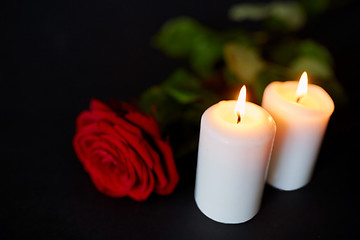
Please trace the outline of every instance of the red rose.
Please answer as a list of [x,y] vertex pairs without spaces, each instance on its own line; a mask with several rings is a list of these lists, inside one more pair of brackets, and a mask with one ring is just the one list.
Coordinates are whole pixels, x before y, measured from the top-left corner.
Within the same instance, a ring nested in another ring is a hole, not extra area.
[[147,199],[151,192],[155,191],[156,193],[164,195],[169,194],[173,191],[178,182],[179,178],[176,168],[171,148],[168,142],[161,138],[158,126],[153,118],[140,112],[130,105],[125,103],[118,104],[112,108],[95,99],[90,102],[90,111],[84,111],[78,116],[76,124],[76,133],[73,140],[73,145],[76,153],[92,180],[97,189],[107,195],[115,197],[129,196],[138,201]]

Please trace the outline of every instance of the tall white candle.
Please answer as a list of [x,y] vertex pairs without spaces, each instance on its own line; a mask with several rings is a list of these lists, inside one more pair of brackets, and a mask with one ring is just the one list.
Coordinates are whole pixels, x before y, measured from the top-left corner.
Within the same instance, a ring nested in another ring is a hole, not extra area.
[[326,129],[329,119],[334,110],[334,104],[330,96],[321,87],[311,84],[307,87],[307,76],[305,71],[299,83],[295,81],[279,82],[273,82],[266,87],[263,97],[262,106],[274,117],[277,127],[277,131],[274,146],[270,163],[267,182],[271,185],[282,190],[294,190],[302,187],[310,181],[324,133]]
[[200,210],[207,216],[216,221],[224,223],[240,223],[248,220],[255,216],[259,209],[266,177],[267,169],[276,129],[275,123],[271,116],[262,108],[255,104],[248,102],[241,107],[238,112],[233,112],[238,102],[234,101],[222,101],[207,109],[202,116],[200,134],[195,189],[195,200]]

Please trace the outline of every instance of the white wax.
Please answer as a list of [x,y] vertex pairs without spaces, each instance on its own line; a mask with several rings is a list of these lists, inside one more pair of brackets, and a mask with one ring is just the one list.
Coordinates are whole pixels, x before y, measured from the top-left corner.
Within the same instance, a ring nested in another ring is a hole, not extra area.
[[271,116],[261,107],[252,103],[246,102],[246,111],[239,124],[236,124],[237,119],[234,112],[236,101],[222,101],[207,109],[202,116],[200,134],[195,189],[195,200],[200,210],[207,216],[216,221],[224,223],[240,223],[248,220],[255,216],[259,209],[266,177],[267,169],[276,129],[275,123]]
[[334,110],[334,104],[330,96],[320,87],[309,83],[307,94],[297,103],[296,98],[297,81],[289,81],[287,82],[273,82],[266,87],[263,97],[262,105],[274,118],[277,126],[277,130],[267,180],[270,185],[282,190],[294,190],[303,187],[310,181],[322,140],[330,117]]

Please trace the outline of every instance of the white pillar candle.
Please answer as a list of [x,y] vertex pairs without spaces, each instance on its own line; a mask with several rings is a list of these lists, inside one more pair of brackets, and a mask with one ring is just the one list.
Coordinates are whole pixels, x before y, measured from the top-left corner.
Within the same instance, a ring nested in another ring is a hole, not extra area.
[[334,110],[334,104],[331,98],[324,89],[316,85],[311,84],[307,87],[307,75],[305,71],[299,83],[295,81],[279,82],[273,82],[266,87],[263,97],[262,106],[274,117],[277,127],[277,131],[269,169],[267,181],[271,185],[282,190],[294,190],[303,187],[310,181],[324,133],[326,129],[329,119]]
[[241,223],[250,219],[255,216],[259,209],[266,177],[267,168],[271,152],[276,129],[275,123],[271,116],[262,108],[254,103],[246,102],[243,96],[243,103],[239,111],[234,112],[237,102],[235,101],[222,101],[208,108],[202,115],[201,122],[195,190],[195,200],[200,210],[208,217],[216,221],[224,223]]

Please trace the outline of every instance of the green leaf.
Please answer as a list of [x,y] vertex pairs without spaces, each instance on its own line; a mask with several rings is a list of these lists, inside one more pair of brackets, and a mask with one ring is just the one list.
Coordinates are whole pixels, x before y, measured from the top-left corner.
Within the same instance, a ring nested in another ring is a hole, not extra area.
[[172,123],[177,119],[180,118],[181,110],[181,105],[170,96],[169,96],[161,85],[153,86],[148,89],[141,95],[139,99],[138,104],[139,109],[146,113],[151,115],[155,118],[159,125],[163,130],[165,129]]
[[251,20],[256,21],[260,20],[265,21],[270,28],[283,31],[290,30],[297,30],[304,26],[306,19],[306,15],[303,8],[299,3],[295,2],[284,2],[277,1],[266,4],[253,4],[247,3],[235,5],[230,8],[229,13],[229,19],[236,21]]
[[264,4],[254,4],[244,3],[242,4],[238,4],[231,7],[228,14],[230,19],[235,21],[252,20],[261,20],[265,19],[268,15],[268,5]]
[[299,57],[304,57],[302,56],[308,57],[315,58],[327,64],[332,65],[333,63],[333,59],[329,51],[325,47],[318,43],[312,40],[294,41],[296,40],[288,40],[281,42],[276,46],[272,47],[270,54],[273,61],[279,64],[287,65],[295,59]]
[[298,30],[304,26],[306,21],[306,15],[303,9],[299,3],[295,2],[273,2],[269,4],[269,11],[268,26],[280,31],[289,30],[293,31]]
[[175,57],[185,57],[190,55],[193,49],[194,40],[200,35],[206,34],[207,30],[196,21],[190,18],[186,17],[179,17],[168,21],[164,24],[158,33],[153,37],[153,42],[156,47],[164,52],[170,56]]
[[328,0],[302,0],[298,1],[300,2],[308,14],[309,15],[315,15],[325,11],[329,6],[330,5],[330,1]]
[[222,57],[222,44],[218,38],[214,35],[210,34],[204,34],[202,35],[198,35],[193,41],[193,47],[192,51],[190,55],[190,63],[195,72],[201,76],[207,77],[214,74],[214,66]]
[[309,76],[318,77],[318,78],[329,79],[334,78],[334,74],[333,70],[330,65],[325,62],[320,60],[317,58],[310,56],[301,56],[297,58],[289,65],[291,70],[295,75],[300,76],[303,71],[307,71]]
[[153,106],[157,105],[160,101],[161,102],[168,97],[166,95],[165,93],[162,88],[163,87],[158,86],[154,85],[156,86],[153,86],[144,91],[140,97],[137,105],[141,111],[148,114],[152,114],[153,112]]
[[325,47],[318,43],[312,40],[305,40],[301,42],[298,47],[298,55],[301,56],[307,56],[315,58],[328,64],[333,64],[333,59],[330,53]]
[[223,44],[230,42],[235,42],[242,45],[251,46],[255,46],[254,41],[249,33],[243,30],[239,29],[231,29],[217,33],[218,36],[220,40]]
[[207,77],[213,74],[213,67],[222,57],[222,43],[217,34],[216,34],[189,17],[180,17],[171,20],[164,24],[164,25],[154,38],[154,45],[168,55],[173,57],[184,58],[189,58],[190,64],[196,73],[203,77]]
[[238,80],[244,84],[248,84],[254,81],[258,73],[262,70],[264,66],[264,62],[260,55],[254,48],[247,46],[235,43],[227,43],[224,47],[225,60],[229,68],[232,72],[238,79]]
[[200,94],[201,84],[199,79],[195,77],[185,70],[179,69],[172,74],[163,84],[164,91],[173,98],[181,104],[185,104],[193,102],[200,98]]

